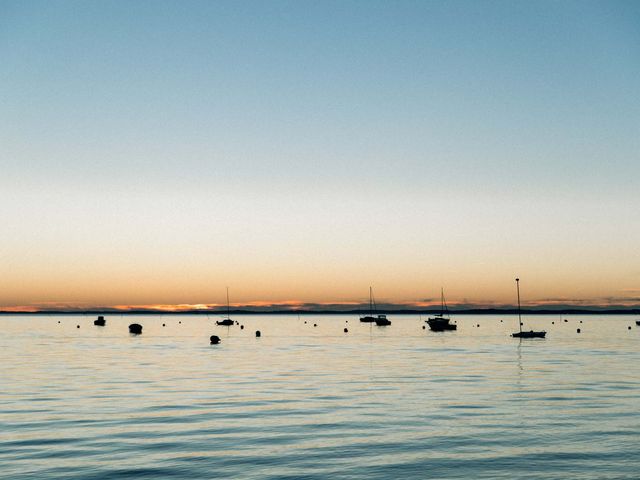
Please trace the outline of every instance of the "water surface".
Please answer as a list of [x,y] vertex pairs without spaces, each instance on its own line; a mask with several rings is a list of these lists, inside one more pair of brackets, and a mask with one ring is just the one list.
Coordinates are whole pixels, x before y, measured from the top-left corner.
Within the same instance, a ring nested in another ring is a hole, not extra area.
[[[640,352],[640,329],[630,316],[570,316],[530,316],[525,326],[547,329],[548,339],[519,341],[508,336],[518,323],[511,316],[457,316],[458,332],[433,333],[423,329],[420,317],[392,315],[390,328],[358,323],[356,316],[237,316],[245,328],[216,326],[212,316],[107,316],[106,327],[94,327],[90,316],[0,316],[0,477],[16,479],[238,478],[258,479],[295,478],[475,478],[598,479],[637,478],[640,467]],[[127,324],[135,322],[145,325],[141,336],[128,335]],[[207,338],[214,333],[222,337],[221,345],[210,346]]]

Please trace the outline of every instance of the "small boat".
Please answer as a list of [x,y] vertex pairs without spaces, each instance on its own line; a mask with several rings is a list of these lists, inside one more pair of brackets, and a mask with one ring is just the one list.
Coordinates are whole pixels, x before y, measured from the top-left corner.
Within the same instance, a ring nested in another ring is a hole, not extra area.
[[235,322],[231,319],[230,318],[229,295],[229,291],[228,286],[226,290],[227,300],[227,318],[220,321],[216,321],[216,324],[222,326],[230,326],[234,325]]
[[444,297],[443,289],[441,289],[441,312],[430,318],[426,321],[430,329],[437,332],[457,330],[457,325],[450,322],[448,310]]
[[528,331],[522,331],[521,308],[520,296],[519,287],[519,278],[516,278],[517,291],[518,303],[518,314],[519,332],[514,332],[511,336],[515,338],[545,338],[546,334],[546,331],[536,331],[532,330]]
[[372,292],[372,288],[370,285],[370,304],[369,315],[366,315],[362,317],[360,317],[360,322],[367,323],[373,323],[376,321],[376,317],[374,315],[374,306],[375,304],[373,298]]
[[391,321],[387,319],[386,315],[376,313],[377,308],[375,302],[372,292],[372,287],[370,287],[370,305],[369,314],[362,317],[360,317],[360,322],[367,323],[374,323],[378,326],[386,326],[391,325]]
[[635,322],[637,326],[640,326],[640,320],[636,320]]
[[105,326],[106,322],[104,316],[98,316],[98,318],[93,322],[95,326]]
[[513,333],[511,336],[515,338],[545,338],[547,332],[543,331],[535,331],[531,330],[529,331],[524,331]]

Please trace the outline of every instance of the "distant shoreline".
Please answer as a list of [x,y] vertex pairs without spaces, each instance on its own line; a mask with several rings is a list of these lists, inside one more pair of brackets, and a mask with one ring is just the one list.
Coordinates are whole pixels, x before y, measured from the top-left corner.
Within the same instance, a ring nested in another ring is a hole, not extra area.
[[[1,316],[77,315],[227,315],[227,310],[209,310],[205,311],[199,310],[177,311],[143,310],[120,311],[114,310],[93,309],[84,311],[63,311],[59,310],[51,311],[25,312],[0,311]],[[537,309],[522,309],[520,313],[530,315],[640,315],[640,309],[631,307],[626,309],[590,309],[586,308],[558,309],[541,308]],[[229,311],[229,315],[362,315],[370,312],[362,309],[337,311],[329,310],[253,310],[238,309]],[[452,309],[448,310],[451,315],[513,315],[518,313],[517,308],[487,308],[485,309],[464,309],[458,310]],[[428,315],[440,313],[440,309],[380,309],[377,313],[392,315]]]

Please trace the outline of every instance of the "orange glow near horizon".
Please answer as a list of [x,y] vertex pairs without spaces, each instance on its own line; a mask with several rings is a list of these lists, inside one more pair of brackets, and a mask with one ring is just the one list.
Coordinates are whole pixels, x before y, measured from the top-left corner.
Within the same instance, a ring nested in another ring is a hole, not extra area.
[[[378,304],[429,306],[439,304],[441,286],[449,305],[512,305],[516,302],[515,277],[519,276],[523,304],[618,305],[640,304],[637,238],[640,223],[628,221],[635,213],[632,202],[572,201],[542,197],[534,210],[524,198],[506,206],[500,196],[479,198],[461,192],[454,200],[428,199],[408,190],[396,191],[384,200],[369,191],[310,191],[304,203],[297,194],[252,189],[248,196],[222,190],[214,198],[195,187],[188,195],[178,191],[124,192],[121,198],[99,192],[67,189],[60,196],[55,189],[46,197],[46,186],[13,208],[20,216],[2,242],[2,272],[0,279],[0,309],[30,310],[100,308],[128,309],[156,304],[159,311],[178,311],[226,306],[225,286],[230,286],[231,305],[264,308],[276,305],[305,309],[305,305],[350,305],[367,304],[371,284]],[[512,228],[522,212],[527,213],[528,230]],[[608,225],[615,224],[618,234],[612,239]],[[588,214],[593,223],[575,222]],[[428,202],[428,212],[415,208]],[[216,212],[216,223],[210,221],[209,212]],[[382,226],[371,236],[371,226]],[[222,236],[216,225],[225,228]]]
[[[175,313],[199,311],[217,313],[224,312],[227,303],[193,304],[173,304],[89,305],[85,303],[74,304],[70,303],[45,302],[31,305],[10,305],[0,307],[0,311],[11,313],[36,313],[44,311],[56,311],[113,310],[114,313],[147,310],[152,312],[169,313]],[[276,308],[280,310],[303,311],[329,307],[338,310],[342,307],[347,310],[352,309],[366,308],[369,303],[352,301],[326,302],[306,302],[299,300],[285,300],[272,302],[268,301],[235,302],[228,305],[232,309],[261,309]],[[574,307],[637,307],[640,303],[635,299],[629,300],[619,299],[614,303],[605,300],[595,301],[568,299],[548,299],[542,302],[530,301],[522,303],[523,307],[565,306]],[[440,307],[440,300],[431,301],[399,302],[384,303],[384,308],[409,309],[431,309]],[[469,303],[456,300],[447,301],[448,306],[452,308],[513,308],[514,303]]]

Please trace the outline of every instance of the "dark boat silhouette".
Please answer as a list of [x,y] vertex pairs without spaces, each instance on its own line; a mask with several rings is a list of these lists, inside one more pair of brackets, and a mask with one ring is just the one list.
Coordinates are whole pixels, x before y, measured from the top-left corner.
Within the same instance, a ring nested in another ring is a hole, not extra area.
[[372,292],[372,288],[370,285],[370,302],[369,315],[366,315],[362,317],[360,317],[360,322],[369,323],[373,323],[376,321],[376,317],[374,315],[374,302]]
[[98,318],[93,322],[95,326],[105,326],[106,322],[104,316],[98,316]]
[[636,325],[640,326],[640,320],[637,320],[635,321]]
[[372,292],[372,288],[370,285],[370,304],[369,315],[367,315],[360,317],[360,322],[367,323],[374,323],[378,326],[386,326],[391,325],[391,323],[384,314],[377,314],[376,312],[377,308],[375,302]]
[[522,331],[521,308],[520,296],[519,287],[519,278],[516,278],[517,291],[518,303],[518,314],[519,332],[513,333],[511,336],[515,338],[545,338],[546,334],[546,331],[536,331],[532,330],[528,331]]
[[226,290],[227,306],[227,318],[220,321],[216,321],[216,324],[222,326],[230,326],[234,325],[235,322],[231,319],[230,318],[229,295],[229,290],[227,286]]
[[451,323],[449,316],[448,309],[444,297],[443,289],[441,289],[441,312],[431,317],[426,321],[432,331],[440,332],[444,331],[448,331],[457,330],[457,325]]

